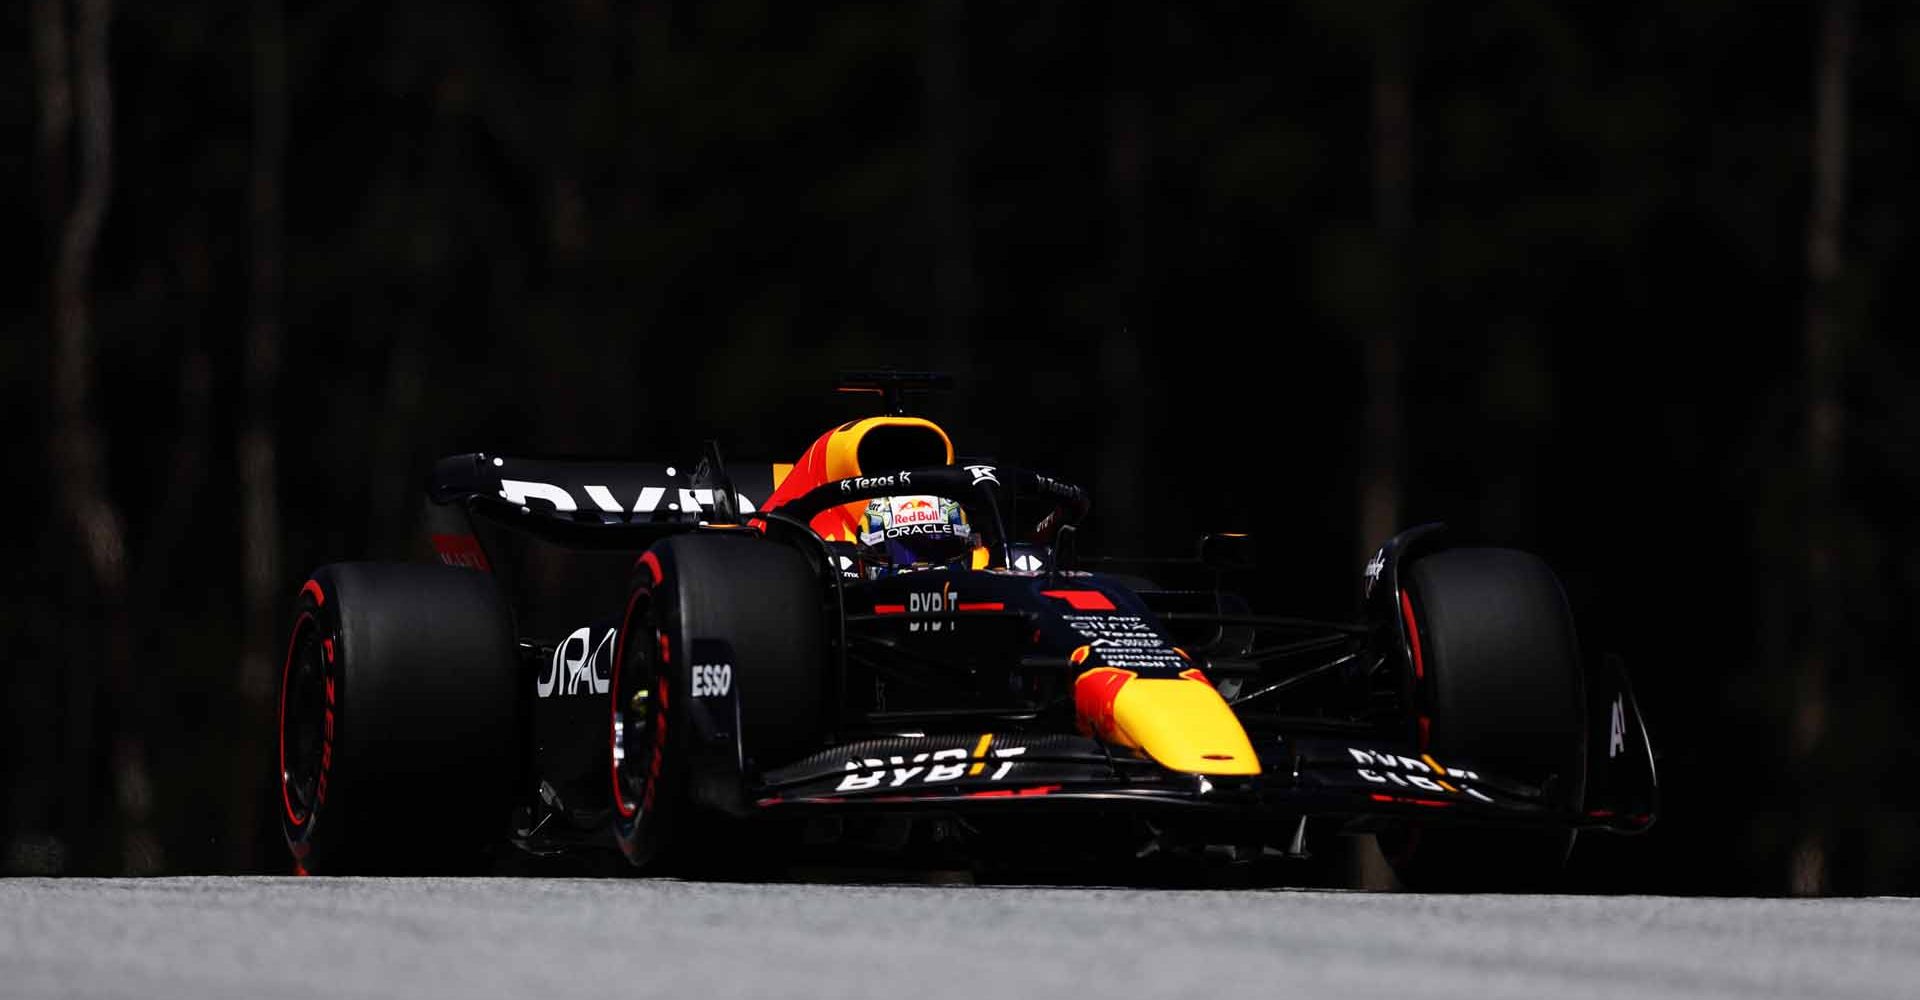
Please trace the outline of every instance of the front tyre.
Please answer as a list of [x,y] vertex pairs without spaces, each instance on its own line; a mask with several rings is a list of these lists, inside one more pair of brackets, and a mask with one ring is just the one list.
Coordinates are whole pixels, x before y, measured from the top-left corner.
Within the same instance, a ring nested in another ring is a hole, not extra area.
[[435,565],[350,563],[322,567],[303,585],[291,632],[278,700],[279,801],[275,803],[297,870],[312,874],[468,870],[505,831],[516,765],[516,667],[510,619],[489,575]]
[[620,633],[610,702],[613,821],[616,840],[631,863],[648,871],[712,861],[734,826],[728,819],[751,810],[744,798],[747,777],[755,771],[790,761],[819,748],[825,727],[827,673],[824,587],[805,558],[796,551],[747,533],[674,535],[641,556]]
[[[1584,681],[1573,623],[1560,583],[1543,561],[1516,550],[1466,548],[1442,551],[1414,562],[1404,582],[1403,624],[1420,650],[1421,676],[1415,680],[1413,701],[1424,721],[1423,747],[1442,761],[1461,760],[1481,769],[1542,787],[1550,806],[1570,814],[1583,807],[1586,778],[1586,718]],[[1382,847],[1403,884],[1415,889],[1532,891],[1550,887],[1558,878],[1573,844],[1574,832],[1413,825],[1381,836]]]

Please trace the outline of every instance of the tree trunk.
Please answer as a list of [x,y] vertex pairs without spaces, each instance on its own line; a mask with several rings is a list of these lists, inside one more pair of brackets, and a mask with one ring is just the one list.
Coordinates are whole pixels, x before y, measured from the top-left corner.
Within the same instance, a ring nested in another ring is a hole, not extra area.
[[[1357,491],[1356,565],[1361,565],[1400,527],[1403,459],[1402,365],[1411,319],[1407,245],[1411,214],[1411,117],[1407,65],[1407,12],[1402,6],[1380,7],[1375,27],[1371,115],[1374,219],[1382,278],[1378,291],[1385,303],[1374,326],[1361,332],[1364,399],[1362,465]],[[1363,889],[1388,889],[1395,884],[1391,869],[1370,838],[1360,838],[1349,874],[1350,884]]]
[[1789,888],[1795,895],[1819,895],[1828,891],[1826,805],[1819,790],[1826,784],[1820,771],[1827,731],[1831,675],[1838,649],[1842,603],[1836,584],[1837,505],[1845,413],[1840,399],[1843,347],[1836,295],[1843,268],[1841,229],[1845,213],[1848,148],[1848,73],[1854,23],[1853,0],[1828,0],[1822,12],[1813,80],[1814,114],[1811,144],[1812,194],[1808,224],[1808,293],[1804,349],[1806,417],[1803,462],[1806,488],[1805,571],[1807,623],[1793,685],[1792,756],[1806,793],[1800,805],[1800,826],[1790,861]]
[[[106,775],[114,810],[104,832],[118,857],[94,859],[125,873],[157,872],[163,861],[149,828],[152,794],[133,673],[125,519],[110,494],[106,469],[106,440],[93,401],[96,352],[90,300],[94,256],[113,191],[112,92],[109,65],[110,0],[78,0],[70,40],[66,31],[67,12],[56,2],[41,2],[35,9],[35,44],[42,96],[41,160],[47,172],[47,194],[64,196],[69,130],[78,136],[78,181],[71,204],[50,203],[47,212],[61,218],[52,264],[50,308],[52,314],[50,463],[60,504],[70,521],[84,571],[83,602],[74,622],[98,642],[76,642],[83,661],[73,665],[66,721],[70,764],[85,771],[75,786],[87,800],[96,776]],[[65,817],[74,841],[96,841],[103,832],[86,806]],[[96,736],[96,719],[112,736],[103,744]]]
[[1146,311],[1149,301],[1141,289],[1145,279],[1147,183],[1151,146],[1144,68],[1152,64],[1144,45],[1149,35],[1151,5],[1125,5],[1112,13],[1108,108],[1108,195],[1111,256],[1107,294],[1111,312],[1100,350],[1098,371],[1102,398],[1118,401],[1103,424],[1097,492],[1103,511],[1101,522],[1114,547],[1140,552],[1146,523],[1144,495],[1147,415],[1153,403],[1145,372],[1145,341],[1150,332]]
[[928,8],[924,57],[925,108],[928,194],[933,246],[934,310],[932,333],[959,387],[971,388],[974,361],[973,326],[975,283],[967,189],[968,105],[964,76],[966,22],[964,0],[932,0]]
[[69,172],[69,144],[73,115],[73,98],[70,74],[66,0],[32,0],[32,51],[39,91],[40,119],[36,148],[42,209],[50,245],[57,245],[64,223]]
[[[282,335],[283,243],[282,183],[286,141],[286,64],[283,11],[279,0],[261,0],[253,5],[253,138],[249,215],[252,266],[248,322],[242,346],[244,413],[236,446],[241,510],[243,644],[238,685],[250,719],[266,720],[274,682],[276,599],[282,587],[274,402],[279,374]],[[259,809],[254,761],[265,760],[266,722],[246,727],[234,782],[241,791],[230,826],[232,862],[243,871],[253,868]]]
[[1363,333],[1365,464],[1359,488],[1357,535],[1361,563],[1399,527],[1403,452],[1401,370],[1411,317],[1407,246],[1411,212],[1411,111],[1406,69],[1406,32],[1403,16],[1383,13],[1376,37],[1372,106],[1374,215],[1383,279],[1378,290],[1385,303],[1377,325]]
[[[66,835],[86,825],[58,814],[62,785],[88,789],[69,758],[70,734],[84,713],[61,709],[77,691],[86,696],[79,704],[91,704],[91,685],[98,678],[84,655],[57,676],[41,671],[22,671],[16,679],[24,685],[41,685],[38,690],[22,693],[10,710],[35,703],[48,709],[54,725],[40,735],[39,758],[50,775],[31,802],[19,802],[17,815],[10,811],[6,856],[7,874],[60,874],[73,847]],[[42,215],[44,259],[51,275],[66,226],[66,197],[71,168],[69,146],[73,115],[66,0],[33,0],[31,38],[39,116],[35,152],[39,201]],[[70,616],[87,603],[84,562],[62,575]],[[58,475],[59,426],[56,420],[47,455],[51,473]],[[60,402],[49,385],[48,411],[57,411]],[[78,622],[62,621],[62,631],[80,633]],[[17,716],[9,719],[25,733],[36,733]],[[58,307],[51,297],[55,282],[49,277],[49,315]],[[59,487],[61,505],[68,490]]]

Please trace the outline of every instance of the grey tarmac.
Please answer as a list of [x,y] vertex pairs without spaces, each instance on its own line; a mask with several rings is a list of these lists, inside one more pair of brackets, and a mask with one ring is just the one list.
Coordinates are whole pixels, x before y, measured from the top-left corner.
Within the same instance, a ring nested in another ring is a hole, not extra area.
[[1465,896],[1273,890],[1165,890],[897,885],[743,884],[631,879],[357,879],[197,877],[138,880],[0,879],[0,998],[349,998],[768,997],[999,1000],[1010,997],[1093,998],[1542,998],[1888,998],[1920,996],[1920,902],[1906,899],[1802,900],[1576,896]]

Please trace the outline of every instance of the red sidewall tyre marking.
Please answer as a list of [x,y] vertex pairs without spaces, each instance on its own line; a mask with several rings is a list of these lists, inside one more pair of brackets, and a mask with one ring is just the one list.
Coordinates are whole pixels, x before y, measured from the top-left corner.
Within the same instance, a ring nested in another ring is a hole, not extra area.
[[[1403,589],[1400,593],[1400,605],[1414,670],[1414,683],[1417,688],[1424,684],[1425,673],[1424,658],[1416,620],[1409,593]],[[1430,739],[1431,719],[1424,711],[1417,714],[1416,731],[1417,746],[1424,753],[1430,749]],[[1417,704],[1421,693],[1416,689],[1415,698]]]

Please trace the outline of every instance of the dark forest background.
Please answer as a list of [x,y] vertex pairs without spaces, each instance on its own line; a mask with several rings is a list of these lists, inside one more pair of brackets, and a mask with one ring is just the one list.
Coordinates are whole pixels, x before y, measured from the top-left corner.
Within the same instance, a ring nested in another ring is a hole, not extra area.
[[953,371],[961,391],[926,403],[967,451],[1052,470],[1096,488],[1095,525],[1108,549],[1182,551],[1206,528],[1253,531],[1278,581],[1253,597],[1266,610],[1333,616],[1352,611],[1363,556],[1395,526],[1444,519],[1464,538],[1537,550],[1563,573],[1588,643],[1626,657],[1663,753],[1665,817],[1645,838],[1582,841],[1574,879],[1587,889],[1719,893],[1920,892],[1920,749],[1909,735],[1919,696],[1920,523],[1920,227],[1920,8],[1900,3],[1148,3],[704,4],[33,1],[5,8],[1,222],[15,237],[0,313],[9,511],[0,571],[0,867],[13,874],[284,870],[264,795],[281,614],[314,564],[409,551],[427,462],[457,450],[624,455],[685,461],[711,436],[732,456],[789,460],[849,407],[828,392],[837,370],[888,365]]

